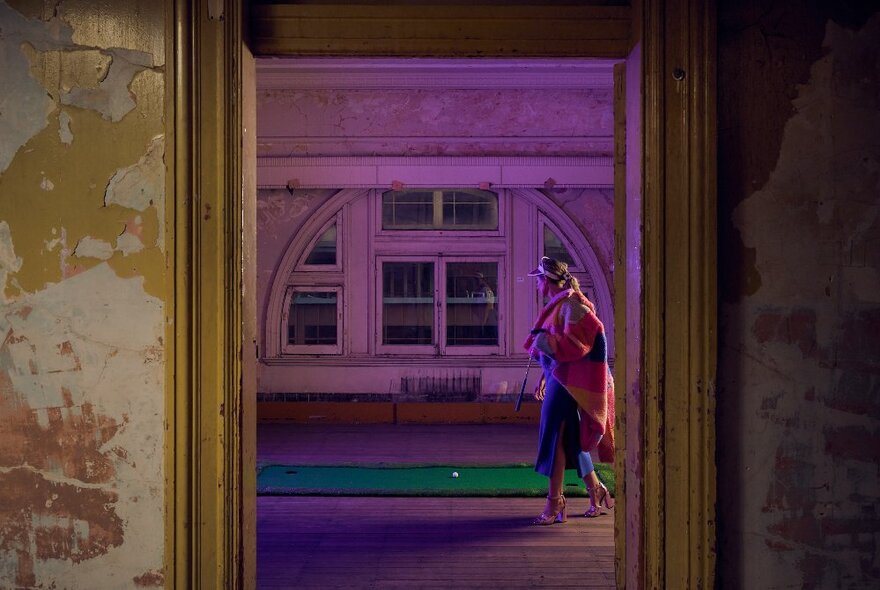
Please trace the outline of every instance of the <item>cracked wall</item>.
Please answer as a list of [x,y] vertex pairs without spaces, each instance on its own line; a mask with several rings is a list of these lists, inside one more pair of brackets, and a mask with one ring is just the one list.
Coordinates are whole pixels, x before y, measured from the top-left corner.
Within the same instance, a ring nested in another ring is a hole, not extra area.
[[406,88],[318,90],[291,89],[258,91],[258,148],[260,156],[321,156],[344,155],[404,156],[570,155],[610,155],[612,150],[612,88],[573,89],[569,88],[531,88],[467,89],[439,88]]
[[132,0],[104,4],[99,12],[90,1],[0,1],[0,68],[5,74],[0,90],[0,353],[0,587],[125,588],[164,584],[164,464],[165,310],[164,17],[162,3]]
[[720,352],[718,378],[719,556],[718,571],[721,588],[863,588],[880,586],[880,469],[880,166],[880,12],[868,2],[751,2],[722,2],[719,11],[719,212]]

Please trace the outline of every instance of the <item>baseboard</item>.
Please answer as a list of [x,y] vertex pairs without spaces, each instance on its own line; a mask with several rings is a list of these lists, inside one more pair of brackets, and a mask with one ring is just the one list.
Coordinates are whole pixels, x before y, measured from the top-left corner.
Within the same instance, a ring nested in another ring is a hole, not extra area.
[[257,402],[257,416],[259,421],[274,422],[347,424],[467,424],[538,423],[540,414],[540,403],[523,403],[519,412],[515,412],[513,403],[487,402],[432,402],[428,403],[410,402],[318,402]]

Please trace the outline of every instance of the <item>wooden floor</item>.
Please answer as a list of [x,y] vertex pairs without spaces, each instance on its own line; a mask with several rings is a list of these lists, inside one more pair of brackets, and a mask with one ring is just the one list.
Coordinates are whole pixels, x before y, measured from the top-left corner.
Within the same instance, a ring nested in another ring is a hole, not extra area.
[[[543,508],[543,499],[527,498],[263,497],[257,500],[258,588],[614,588],[613,514],[594,519],[581,517],[589,502],[584,498],[571,499],[569,522],[545,527],[530,526],[530,520]],[[535,450],[536,425],[374,425],[352,426],[283,424],[260,424],[258,430],[258,462],[263,463],[318,464],[351,463],[419,463],[492,464],[532,461]]]

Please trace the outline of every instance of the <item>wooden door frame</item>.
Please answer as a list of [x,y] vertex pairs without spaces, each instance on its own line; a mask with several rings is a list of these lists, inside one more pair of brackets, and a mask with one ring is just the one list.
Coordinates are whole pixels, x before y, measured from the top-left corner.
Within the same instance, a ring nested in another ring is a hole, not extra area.
[[[255,584],[253,402],[246,394],[253,376],[243,369],[243,359],[254,352],[243,344],[244,295],[249,287],[240,262],[250,246],[242,220],[253,194],[242,182],[252,174],[243,165],[243,70],[250,54],[244,47],[243,0],[165,0],[167,15],[168,87],[166,95],[169,271],[174,278],[168,292],[168,365],[166,457],[166,586],[177,588],[252,588]],[[715,501],[716,247],[716,195],[714,2],[699,0],[644,0],[632,10],[642,41],[642,78],[643,352],[641,380],[644,414],[641,484],[644,509],[641,552],[636,563],[618,565],[636,570],[640,588],[712,588],[715,574]],[[495,56],[516,48],[516,36],[510,34]],[[625,538],[617,530],[617,554],[621,555]],[[610,54],[623,58],[619,42]],[[574,43],[569,57],[584,50]]]

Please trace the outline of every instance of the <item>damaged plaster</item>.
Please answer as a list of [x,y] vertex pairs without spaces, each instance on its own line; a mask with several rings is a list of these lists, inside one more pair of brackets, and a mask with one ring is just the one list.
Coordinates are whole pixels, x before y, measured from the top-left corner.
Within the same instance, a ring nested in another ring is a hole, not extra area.
[[62,111],[59,115],[58,122],[59,120],[59,138],[62,143],[69,145],[73,142],[73,135],[70,127],[71,119],[69,115],[66,111]]
[[[69,564],[100,557],[103,566],[126,579],[143,573],[145,563],[161,569],[163,550],[162,410],[164,390],[163,303],[144,292],[142,279],[121,279],[104,263],[67,280],[5,307],[0,318],[0,408],[0,526],[5,531],[0,552],[14,556],[16,584],[31,586],[62,578],[66,587],[95,587],[90,568],[71,568]],[[126,543],[126,552],[111,550]]]
[[[164,253],[164,163],[162,159],[165,105],[163,4],[138,0],[120,0],[97,7],[92,1],[64,0],[56,3],[16,2],[26,16],[0,1],[0,191],[0,485],[0,588],[119,588],[164,584],[164,426],[166,362],[164,345],[167,268]],[[105,202],[106,188],[112,184],[110,203]]]
[[130,92],[129,87],[135,75],[145,69],[153,67],[152,56],[141,52],[117,48],[108,52],[111,59],[110,67],[106,75],[100,82],[97,88],[76,87],[61,95],[61,104],[96,110],[106,119],[116,122],[134,109],[136,104]]
[[96,258],[100,260],[107,260],[113,256],[113,246],[105,241],[86,236],[79,241],[74,251],[74,255],[78,257],[92,258]]
[[[760,279],[754,291],[740,291],[741,300],[724,306],[721,358],[720,432],[736,433],[736,444],[720,448],[722,538],[719,544],[720,570],[724,588],[741,586],[823,588],[876,587],[880,581],[880,512],[880,471],[880,378],[880,256],[876,255],[880,230],[880,76],[880,12],[856,31],[828,21],[823,46],[826,53],[811,66],[809,80],[797,89],[784,130],[777,159],[765,182],[732,209],[732,221],[746,251],[754,252],[754,268]],[[725,493],[728,480],[748,481],[747,492]],[[773,63],[785,64],[783,54]]]
[[5,293],[7,278],[10,273],[14,274],[20,270],[22,263],[22,259],[16,256],[9,226],[6,221],[0,221],[0,303],[7,303]]
[[26,41],[33,45],[53,46],[71,43],[71,31],[60,19],[54,18],[48,22],[27,19],[4,2],[0,1],[0,54],[0,69],[4,76],[4,83],[0,85],[0,138],[0,175],[6,170],[19,148],[25,145],[31,138],[48,125],[48,117],[55,109],[56,105],[41,85],[30,74],[30,66],[20,46]]
[[[0,135],[6,139],[0,143],[0,174],[5,171],[17,151],[49,124],[49,117],[60,103],[98,112],[103,118],[116,122],[134,109],[136,104],[130,88],[137,74],[164,62],[164,53],[157,56],[139,50],[108,46],[99,48],[78,45],[74,40],[74,31],[64,19],[56,15],[46,21],[27,18],[0,0],[0,71],[4,71],[4,83],[0,88]],[[69,114],[66,120],[59,120],[63,142],[69,132]]]
[[144,211],[150,207],[154,207],[159,218],[159,233],[156,244],[161,248],[164,243],[164,194],[165,184],[164,147],[164,136],[159,136],[152,140],[144,156],[134,165],[118,170],[110,180],[106,188],[104,200],[105,205],[118,205],[139,211]]
[[116,250],[122,252],[125,257],[136,253],[144,249],[144,244],[138,236],[132,233],[126,232],[117,237],[116,246]]

